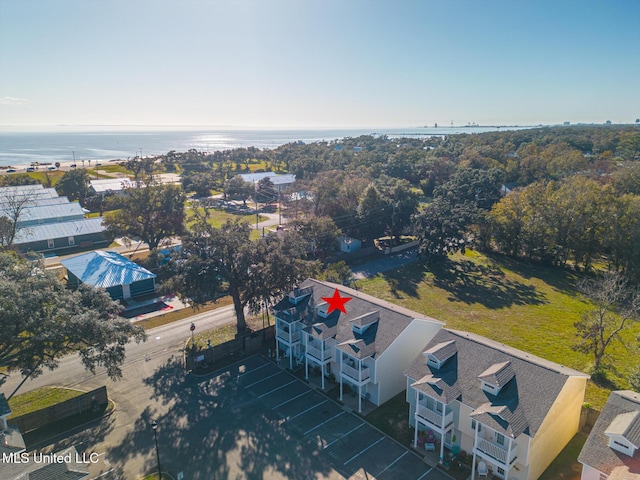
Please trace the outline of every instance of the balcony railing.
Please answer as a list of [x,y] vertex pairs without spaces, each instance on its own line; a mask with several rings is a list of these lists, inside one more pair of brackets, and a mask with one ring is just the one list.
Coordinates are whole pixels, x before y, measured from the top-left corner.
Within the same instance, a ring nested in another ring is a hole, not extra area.
[[320,361],[325,361],[331,359],[331,349],[320,349],[311,345],[307,345],[306,350],[309,355]]
[[358,382],[361,382],[370,378],[370,373],[368,367],[363,367],[359,369],[352,367],[346,364],[342,364],[342,373],[343,373],[352,379]]
[[509,452],[503,447],[499,445],[478,437],[476,445],[476,450],[483,453],[505,465],[510,465],[516,457],[517,449],[517,444],[514,443],[511,451]]
[[[420,405],[417,406],[416,414],[420,417],[428,422],[436,428],[442,432],[442,420],[443,415],[442,412],[436,412],[427,408],[427,407]],[[445,415],[444,426],[445,431],[453,422],[453,412],[451,411]]]
[[297,342],[300,340],[300,332],[298,331],[291,333],[290,331],[282,329],[278,329],[277,332],[277,338],[278,338],[290,344]]

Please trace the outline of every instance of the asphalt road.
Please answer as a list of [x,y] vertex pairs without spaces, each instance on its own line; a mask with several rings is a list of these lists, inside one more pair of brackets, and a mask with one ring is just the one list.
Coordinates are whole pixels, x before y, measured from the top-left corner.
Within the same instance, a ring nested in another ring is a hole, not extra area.
[[[127,346],[125,362],[122,367],[123,373],[123,378],[117,382],[111,382],[107,377],[104,369],[97,369],[95,375],[85,370],[76,354],[62,358],[59,366],[56,370],[50,371],[46,370],[43,375],[27,381],[17,393],[23,393],[44,386],[59,386],[84,389],[86,385],[100,385],[106,383],[125,388],[138,386],[140,371],[165,362],[167,358],[180,352],[190,335],[189,325],[193,322],[196,326],[196,334],[235,321],[235,314],[232,306],[226,306],[214,310],[195,315],[186,319],[175,322],[149,330],[147,342],[138,344],[132,343]],[[11,375],[2,387],[3,391],[8,394],[22,381],[22,377],[16,373]]]

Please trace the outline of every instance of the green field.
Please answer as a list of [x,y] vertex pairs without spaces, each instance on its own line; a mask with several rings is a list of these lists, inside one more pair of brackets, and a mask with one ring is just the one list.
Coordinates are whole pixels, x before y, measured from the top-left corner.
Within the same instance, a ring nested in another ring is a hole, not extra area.
[[[577,274],[557,268],[530,265],[499,256],[487,256],[468,251],[466,255],[456,255],[444,262],[428,268],[416,263],[357,282],[359,290],[379,298],[395,303],[445,322],[447,328],[463,330],[476,333],[575,369],[587,372],[591,370],[592,358],[574,351],[570,346],[576,342],[574,323],[589,306],[575,289]],[[624,332],[623,339],[628,348],[618,342],[611,345],[609,351],[606,386],[599,386],[589,381],[585,401],[599,410],[604,404],[611,388],[630,388],[626,379],[636,363],[632,348],[636,345],[635,339],[640,333],[640,325],[634,324]]]

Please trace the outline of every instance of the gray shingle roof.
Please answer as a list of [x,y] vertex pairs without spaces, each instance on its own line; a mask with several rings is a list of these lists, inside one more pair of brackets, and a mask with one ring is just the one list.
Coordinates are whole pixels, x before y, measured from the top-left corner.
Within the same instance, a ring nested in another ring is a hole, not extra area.
[[432,356],[441,363],[445,361],[457,353],[457,347],[455,341],[448,341],[446,342],[442,342],[424,351],[423,354],[430,356]]
[[11,414],[11,410],[9,406],[8,402],[4,394],[0,392],[0,416],[10,415]]
[[509,360],[505,362],[497,363],[491,366],[478,376],[478,378],[494,386],[501,388],[512,379],[515,374]]
[[[609,447],[609,438],[605,432],[613,425],[615,429],[622,428],[622,432],[634,439],[633,444],[638,438],[638,424],[636,415],[640,410],[640,394],[632,391],[614,391],[610,395],[587,439],[578,457],[578,461],[608,475],[617,469],[628,470],[627,476],[630,480],[640,479],[640,450],[636,450],[636,454],[632,457]],[[625,417],[624,414],[633,414]]]
[[619,435],[623,437],[628,441],[636,448],[640,448],[640,411],[636,411],[618,415],[612,422],[609,427],[605,430],[605,434],[610,435]]
[[137,264],[129,260],[116,252],[102,251],[98,250],[93,252],[69,258],[60,262],[70,272],[78,278],[81,282],[98,287],[107,288],[120,285],[126,285],[151,278],[155,278],[156,275]]
[[[424,354],[419,355],[404,373],[413,380],[420,380],[430,375],[442,379],[442,383],[433,385],[427,382],[420,385],[421,391],[446,403],[456,399],[475,410],[477,419],[505,435],[516,437],[522,432],[534,436],[570,376],[588,377],[588,375],[562,366],[478,335],[465,332],[443,329],[427,344],[425,350],[454,341],[458,352],[450,358],[438,369],[428,366]],[[498,396],[483,391],[481,382],[478,377],[496,365],[509,361],[515,376],[503,386]]]
[[[344,286],[312,279],[307,279],[300,285],[301,289],[310,288],[311,293],[302,301],[294,306],[286,295],[274,308],[280,317],[292,318],[291,309],[293,308],[300,319],[309,327],[313,325],[316,331],[328,331],[334,328],[337,348],[357,358],[376,357],[386,350],[389,346],[415,318],[427,319],[437,323],[443,324],[424,315],[387,302]],[[324,303],[322,297],[332,297],[336,287],[341,295],[353,298],[345,306],[347,314],[335,311],[325,319],[317,314],[315,306]],[[377,311],[379,315],[379,320],[371,325],[361,334],[354,333],[353,325],[351,320],[372,314]],[[321,328],[316,324],[326,324]]]

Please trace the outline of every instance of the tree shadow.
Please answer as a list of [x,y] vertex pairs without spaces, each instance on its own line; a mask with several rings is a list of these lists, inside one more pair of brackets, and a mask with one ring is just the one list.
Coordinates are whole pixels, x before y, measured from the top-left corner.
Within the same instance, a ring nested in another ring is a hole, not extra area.
[[430,270],[433,274],[433,285],[449,292],[449,301],[460,301],[468,304],[479,303],[490,309],[497,309],[510,307],[516,305],[535,305],[547,303],[546,297],[533,286],[508,279],[502,269],[494,264],[484,265],[465,259],[454,261],[447,259],[441,262],[430,264]]
[[332,469],[321,459],[318,447],[306,444],[293,437],[282,427],[283,419],[244,389],[237,379],[244,362],[232,365],[222,372],[215,372],[206,378],[186,377],[179,358],[171,358],[143,382],[152,389],[151,398],[170,408],[164,414],[148,406],[118,445],[110,449],[108,456],[113,463],[122,464],[143,458],[145,472],[156,468],[154,436],[150,425],[154,419],[158,425],[157,432],[162,468],[174,473],[183,471],[185,478],[208,480],[237,478],[262,479],[270,471],[278,473],[286,478],[299,479],[314,478],[318,474],[328,474]]
[[419,263],[414,263],[382,273],[382,275],[388,283],[392,294],[398,299],[403,299],[403,294],[413,298],[419,298],[418,285],[424,280],[425,276],[424,266]]
[[574,297],[580,294],[575,287],[581,277],[578,272],[565,267],[542,265],[494,253],[487,253],[486,256],[494,265],[511,271],[526,279],[530,279],[535,278],[545,283],[561,293]]

